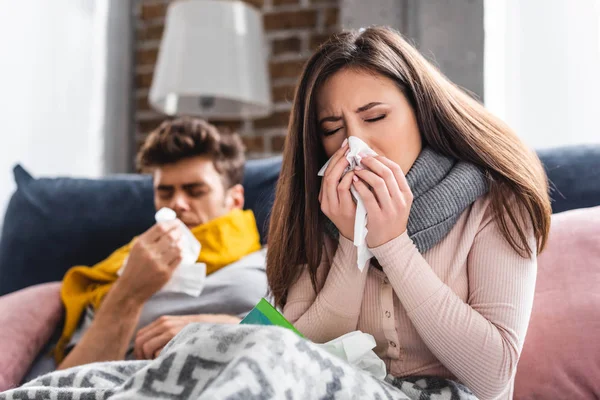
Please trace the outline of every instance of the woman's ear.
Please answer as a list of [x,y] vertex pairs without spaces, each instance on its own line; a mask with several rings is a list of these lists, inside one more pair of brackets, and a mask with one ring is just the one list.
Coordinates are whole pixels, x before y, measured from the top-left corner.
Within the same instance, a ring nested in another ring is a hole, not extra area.
[[236,209],[243,209],[245,201],[244,190],[243,186],[241,184],[237,184],[232,187],[228,189],[226,194],[225,205],[229,212],[230,211]]

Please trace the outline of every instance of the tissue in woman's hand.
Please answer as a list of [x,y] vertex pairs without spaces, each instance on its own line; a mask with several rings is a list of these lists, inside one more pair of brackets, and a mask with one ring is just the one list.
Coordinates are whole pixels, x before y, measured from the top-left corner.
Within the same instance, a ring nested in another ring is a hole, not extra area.
[[[357,267],[362,271],[367,263],[373,256],[366,243],[366,237],[368,232],[367,227],[367,212],[361,197],[354,187],[351,187],[351,192],[356,202],[356,212],[354,228],[354,244],[357,248]],[[352,136],[348,138],[349,150],[346,157],[350,165],[345,169],[344,174],[352,170],[358,166],[363,167],[361,163],[361,156],[358,154],[363,154],[373,156],[378,154],[359,138]],[[317,174],[323,176],[331,160],[330,158]]]
[[[183,247],[181,263],[177,266],[170,279],[167,283],[161,290],[161,292],[178,292],[187,294],[195,297],[199,296],[202,290],[206,276],[206,264],[196,262],[200,253],[201,245],[192,233],[183,222],[179,221],[182,233]],[[166,208],[162,208],[155,214],[155,219],[157,223],[169,221],[177,219],[176,213],[172,209]]]

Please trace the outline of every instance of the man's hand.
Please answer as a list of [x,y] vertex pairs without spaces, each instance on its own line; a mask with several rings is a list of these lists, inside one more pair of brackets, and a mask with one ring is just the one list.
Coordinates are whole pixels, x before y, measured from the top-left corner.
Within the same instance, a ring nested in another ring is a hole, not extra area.
[[92,324],[80,341],[60,365],[59,370],[94,362],[118,360],[123,360],[131,341],[144,304],[151,296],[167,283],[175,269],[181,261],[181,233],[178,220],[158,224],[151,228],[137,239],[132,248],[123,274],[115,283],[108,293],[96,315]]
[[173,316],[162,316],[149,325],[139,331],[136,337],[134,352],[136,359],[153,359],[157,357],[166,344],[190,323],[235,324],[241,322],[238,317],[226,315],[199,314],[201,315]]
[[138,304],[143,304],[169,281],[175,269],[182,260],[182,234],[179,228],[180,221],[175,220],[156,224],[137,239],[133,245],[127,261],[123,274],[117,281],[115,289],[125,293],[135,299]]

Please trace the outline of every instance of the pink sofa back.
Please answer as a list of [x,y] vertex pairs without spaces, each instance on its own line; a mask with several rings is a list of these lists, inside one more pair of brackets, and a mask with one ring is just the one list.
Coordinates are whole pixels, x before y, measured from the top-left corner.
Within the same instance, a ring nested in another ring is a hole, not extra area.
[[569,211],[553,215],[551,231],[547,248],[539,257],[536,293],[530,326],[518,368],[515,386],[515,400],[546,399],[572,399],[583,400],[600,398],[600,207]]

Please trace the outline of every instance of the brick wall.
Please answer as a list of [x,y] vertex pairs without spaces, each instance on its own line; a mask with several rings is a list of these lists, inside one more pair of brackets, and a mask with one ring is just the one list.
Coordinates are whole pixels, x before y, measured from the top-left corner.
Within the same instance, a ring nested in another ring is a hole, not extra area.
[[[234,129],[241,133],[247,148],[249,157],[260,157],[278,153],[282,150],[294,87],[303,64],[315,48],[331,34],[339,30],[339,0],[243,0],[262,11],[266,37],[270,48],[269,62],[274,108],[272,115],[264,119],[232,121],[210,121],[218,125],[223,125]],[[164,25],[164,17],[170,0],[137,0],[133,3],[136,22],[136,58],[134,87],[136,103],[135,110],[135,134],[138,145],[144,140],[145,136],[163,120],[164,116],[152,110],[148,103],[148,96],[153,70]]]

